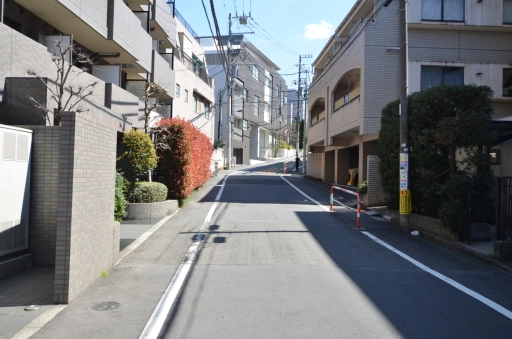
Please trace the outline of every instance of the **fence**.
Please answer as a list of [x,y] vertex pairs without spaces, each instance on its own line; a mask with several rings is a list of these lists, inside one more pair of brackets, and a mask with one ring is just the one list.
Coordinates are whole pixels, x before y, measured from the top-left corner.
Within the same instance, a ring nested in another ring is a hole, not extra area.
[[506,240],[512,240],[512,177],[497,177],[496,194],[496,239],[505,241]]
[[356,196],[357,198],[357,206],[356,213],[357,211],[356,226],[358,228],[360,228],[360,194],[337,186],[332,186],[330,192],[330,211],[333,211],[334,194],[334,190],[336,189]]

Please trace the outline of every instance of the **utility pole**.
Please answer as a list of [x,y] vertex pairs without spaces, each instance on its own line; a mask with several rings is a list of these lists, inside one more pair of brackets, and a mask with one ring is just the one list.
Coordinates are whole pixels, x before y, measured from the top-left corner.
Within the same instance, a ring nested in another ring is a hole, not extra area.
[[[400,123],[400,147],[399,172],[400,176],[399,191],[400,225],[402,233],[409,233],[410,227],[411,199],[409,187],[409,155],[410,149],[409,145],[408,106],[408,101],[407,94],[408,90],[407,83],[407,64],[408,60],[407,49],[407,41],[406,0],[399,0],[400,13],[399,22],[400,54],[399,87],[400,107],[399,105]],[[383,6],[386,7],[394,0],[386,0]]]
[[[300,55],[299,58],[299,65],[298,80],[298,84],[297,82],[298,87],[297,94],[298,92],[297,109],[297,117],[296,122],[297,126],[296,131],[296,156],[298,157],[299,153],[299,149],[300,121],[301,101],[302,94],[301,96],[302,91],[301,84],[302,58],[310,58],[313,56],[311,55]],[[303,143],[303,147],[305,146]]]
[[227,87],[227,122],[226,129],[227,127],[226,150],[227,159],[226,163],[226,167],[228,170],[231,169],[232,154],[232,128],[231,124],[232,114],[232,65],[233,63],[231,49],[232,23],[232,17],[230,12],[229,17],[229,28],[227,46],[228,63],[227,72],[227,80],[228,78]]
[[217,139],[220,140],[222,139],[222,104],[223,94],[223,90],[222,90],[220,91],[219,92],[219,110],[218,129],[218,135]]
[[307,174],[307,135],[308,125],[307,121],[308,111],[308,90],[307,75],[306,77],[304,95],[304,107],[306,108],[304,111],[304,118],[303,145],[303,161],[302,174]]
[[410,225],[411,201],[409,186],[409,154],[410,150],[409,143],[408,109],[407,86],[407,64],[408,60],[407,51],[407,34],[406,11],[406,0],[400,0],[400,88],[400,224],[403,233],[409,233]]
[[297,102],[297,111],[296,126],[297,124],[296,133],[296,155],[298,158],[299,152],[299,131],[300,123],[299,125],[300,115],[300,109],[301,105],[300,101],[301,93],[301,69],[302,63],[301,65],[302,59],[302,55],[299,55],[299,64],[298,79],[297,86],[298,84],[297,97],[298,101]]

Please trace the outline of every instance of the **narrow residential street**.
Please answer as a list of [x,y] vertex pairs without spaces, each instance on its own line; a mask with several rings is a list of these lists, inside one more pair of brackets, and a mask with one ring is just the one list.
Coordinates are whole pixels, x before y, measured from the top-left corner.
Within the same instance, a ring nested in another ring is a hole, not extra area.
[[[428,338],[504,338],[512,331],[512,275],[487,265],[464,254],[424,239],[400,233],[392,223],[361,214],[361,229],[355,229],[356,212],[339,205],[334,213],[328,212],[329,194],[290,171],[283,176],[283,162],[264,166],[249,168],[210,180],[185,207],[115,267],[109,276],[93,286],[39,331],[33,338],[124,338],[157,337],[149,330],[154,323],[161,338]],[[112,300],[120,304],[119,308],[101,312],[93,310],[92,305]],[[172,291],[180,290],[175,299],[166,297],[165,290]],[[175,279],[185,268],[189,270],[181,283]],[[167,302],[159,304],[163,293]]]

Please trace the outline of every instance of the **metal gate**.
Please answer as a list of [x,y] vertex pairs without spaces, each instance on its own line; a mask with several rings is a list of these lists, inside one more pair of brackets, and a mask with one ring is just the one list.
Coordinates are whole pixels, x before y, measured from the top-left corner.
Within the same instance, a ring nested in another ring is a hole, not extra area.
[[496,194],[496,240],[512,240],[512,177],[497,177]]

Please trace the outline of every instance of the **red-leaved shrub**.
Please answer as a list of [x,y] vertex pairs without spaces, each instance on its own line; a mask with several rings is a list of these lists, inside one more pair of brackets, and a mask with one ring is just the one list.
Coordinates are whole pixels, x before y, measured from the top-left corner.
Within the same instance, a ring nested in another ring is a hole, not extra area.
[[168,198],[181,200],[191,195],[194,189],[205,183],[210,177],[210,167],[212,151],[212,144],[207,136],[196,127],[184,119],[176,118],[164,119],[159,122],[156,130],[157,136],[157,152],[159,159],[157,170],[157,180],[168,187]]

